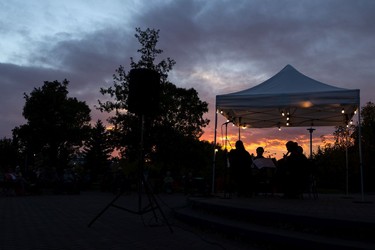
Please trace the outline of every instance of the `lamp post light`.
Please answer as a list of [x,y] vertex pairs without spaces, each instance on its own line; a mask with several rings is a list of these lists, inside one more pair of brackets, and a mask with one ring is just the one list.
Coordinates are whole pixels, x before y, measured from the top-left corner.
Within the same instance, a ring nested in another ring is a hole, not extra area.
[[306,129],[309,131],[310,135],[310,159],[312,159],[312,137],[313,131],[317,130],[315,129],[311,127],[311,128]]

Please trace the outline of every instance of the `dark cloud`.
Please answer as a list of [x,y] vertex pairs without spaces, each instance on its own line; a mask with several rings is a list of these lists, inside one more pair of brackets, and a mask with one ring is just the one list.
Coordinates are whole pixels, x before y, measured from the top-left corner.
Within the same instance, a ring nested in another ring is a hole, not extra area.
[[[190,71],[200,67],[207,68],[211,67],[220,69],[220,64],[225,62],[247,65],[248,69],[241,72],[246,75],[246,71],[271,76],[283,67],[289,63],[308,74],[319,77],[325,75],[322,79],[331,79],[332,72],[338,72],[330,82],[335,83],[340,83],[342,73],[365,65],[374,64],[373,59],[367,55],[373,55],[375,34],[369,30],[369,24],[374,22],[373,12],[375,4],[365,1],[354,2],[350,1],[239,1],[231,3],[219,1],[203,3],[199,1],[177,1],[163,8],[154,8],[139,19],[146,26],[157,26],[161,31],[161,45],[166,48],[165,51],[177,61],[176,70],[185,70]],[[228,67],[220,72],[220,76],[231,74],[232,68]],[[248,82],[253,85],[257,82]]]
[[[27,45],[25,51],[19,51],[13,55],[14,63],[0,63],[0,103],[2,107],[0,136],[9,136],[12,128],[22,123],[23,92],[30,93],[34,87],[41,87],[44,81],[62,80],[66,78],[70,81],[69,89],[70,95],[86,101],[93,110],[93,119],[101,118],[105,119],[106,115],[97,113],[94,107],[98,100],[103,98],[99,93],[100,87],[110,86],[112,82],[112,75],[120,64],[129,67],[129,58],[133,57],[138,60],[137,50],[140,46],[134,36],[136,27],[160,29],[158,48],[165,50],[159,60],[169,57],[177,62],[170,76],[170,80],[180,87],[195,88],[202,99],[210,104],[210,112],[207,116],[213,121],[215,96],[248,88],[260,83],[274,75],[289,63],[303,73],[317,80],[340,87],[361,89],[362,102],[373,101],[372,87],[374,76],[375,33],[371,30],[375,23],[375,1],[328,0],[316,1],[283,1],[149,1],[123,21],[104,23],[108,19],[98,20],[98,27],[79,27],[80,33],[67,29],[57,33],[50,32],[37,40],[25,26],[19,26],[20,36],[29,39],[21,44]],[[5,33],[11,31],[10,21],[0,20],[0,30]],[[131,6],[122,4],[119,8],[125,12]],[[67,20],[70,26],[74,25]]]
[[25,122],[22,116],[22,112],[24,104],[24,93],[28,94],[36,87],[42,86],[43,82],[48,79],[54,77],[58,77],[59,72],[49,69],[48,70],[36,67],[27,67],[9,64],[0,63],[0,77],[1,75],[0,85],[1,89],[0,94],[0,99],[1,113],[0,117],[1,121],[1,128],[0,126],[1,137],[5,136],[9,137],[13,128],[25,123]]

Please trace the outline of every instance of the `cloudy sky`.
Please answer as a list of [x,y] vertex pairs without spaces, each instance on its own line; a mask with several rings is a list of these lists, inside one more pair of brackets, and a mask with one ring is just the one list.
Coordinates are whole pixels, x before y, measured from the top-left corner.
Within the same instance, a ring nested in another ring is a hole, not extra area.
[[[135,27],[160,29],[159,48],[165,50],[160,60],[171,56],[177,63],[170,75],[170,80],[179,87],[196,88],[201,99],[209,103],[210,112],[206,115],[212,121],[203,138],[213,140],[214,107],[216,95],[237,91],[252,87],[270,78],[288,64],[307,76],[328,84],[349,89],[360,89],[362,106],[369,101],[374,102],[373,86],[375,77],[375,1],[369,0],[227,0],[68,0],[63,1],[45,0],[32,1],[26,0],[0,1],[0,137],[10,138],[12,129],[26,122],[21,115],[24,104],[23,93],[29,94],[35,87],[41,87],[44,81],[62,80],[66,78],[70,81],[69,95],[87,103],[92,110],[92,120],[104,120],[109,116],[96,110],[97,100],[105,98],[99,94],[99,88],[111,86],[112,76],[118,66],[123,65],[129,71],[129,58],[133,57],[138,60],[137,50],[140,46],[135,36]],[[241,131],[241,136],[252,153],[256,146],[265,146],[268,154],[280,154],[287,139],[296,140],[308,151],[309,134],[305,128],[278,130],[273,128]],[[320,135],[330,135],[332,128],[316,128],[314,135],[314,147],[321,144]],[[236,128],[228,128],[229,141],[232,146],[238,137]],[[221,128],[225,118],[219,117],[218,138],[220,143]]]

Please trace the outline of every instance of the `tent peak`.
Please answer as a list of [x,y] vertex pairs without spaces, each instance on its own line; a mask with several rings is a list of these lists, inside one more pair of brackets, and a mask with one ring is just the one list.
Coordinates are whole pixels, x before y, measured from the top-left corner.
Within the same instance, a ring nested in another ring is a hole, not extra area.
[[289,72],[293,72],[294,70],[294,73],[298,73],[303,75],[304,77],[308,77],[307,76],[298,71],[296,68],[289,64],[288,64],[280,71],[278,72],[280,73],[285,72],[285,73],[289,71]]
[[296,70],[292,65],[288,64],[276,74],[267,80],[260,84],[248,89],[237,92],[231,94],[236,95],[248,95],[271,94],[286,94],[297,93],[301,94],[303,93],[320,92],[339,91],[344,89],[340,88],[320,82],[305,75],[297,70]]
[[292,65],[288,64],[281,70],[281,71],[293,69],[294,70],[296,70]]

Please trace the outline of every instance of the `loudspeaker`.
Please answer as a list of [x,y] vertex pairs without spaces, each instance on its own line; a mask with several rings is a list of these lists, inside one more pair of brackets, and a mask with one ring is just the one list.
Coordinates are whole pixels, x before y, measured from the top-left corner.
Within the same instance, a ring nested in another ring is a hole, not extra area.
[[157,112],[159,108],[160,94],[160,77],[159,73],[153,70],[143,68],[137,69],[132,69],[129,74],[129,85],[128,106],[128,110],[133,113],[137,114],[148,115],[153,115]]

